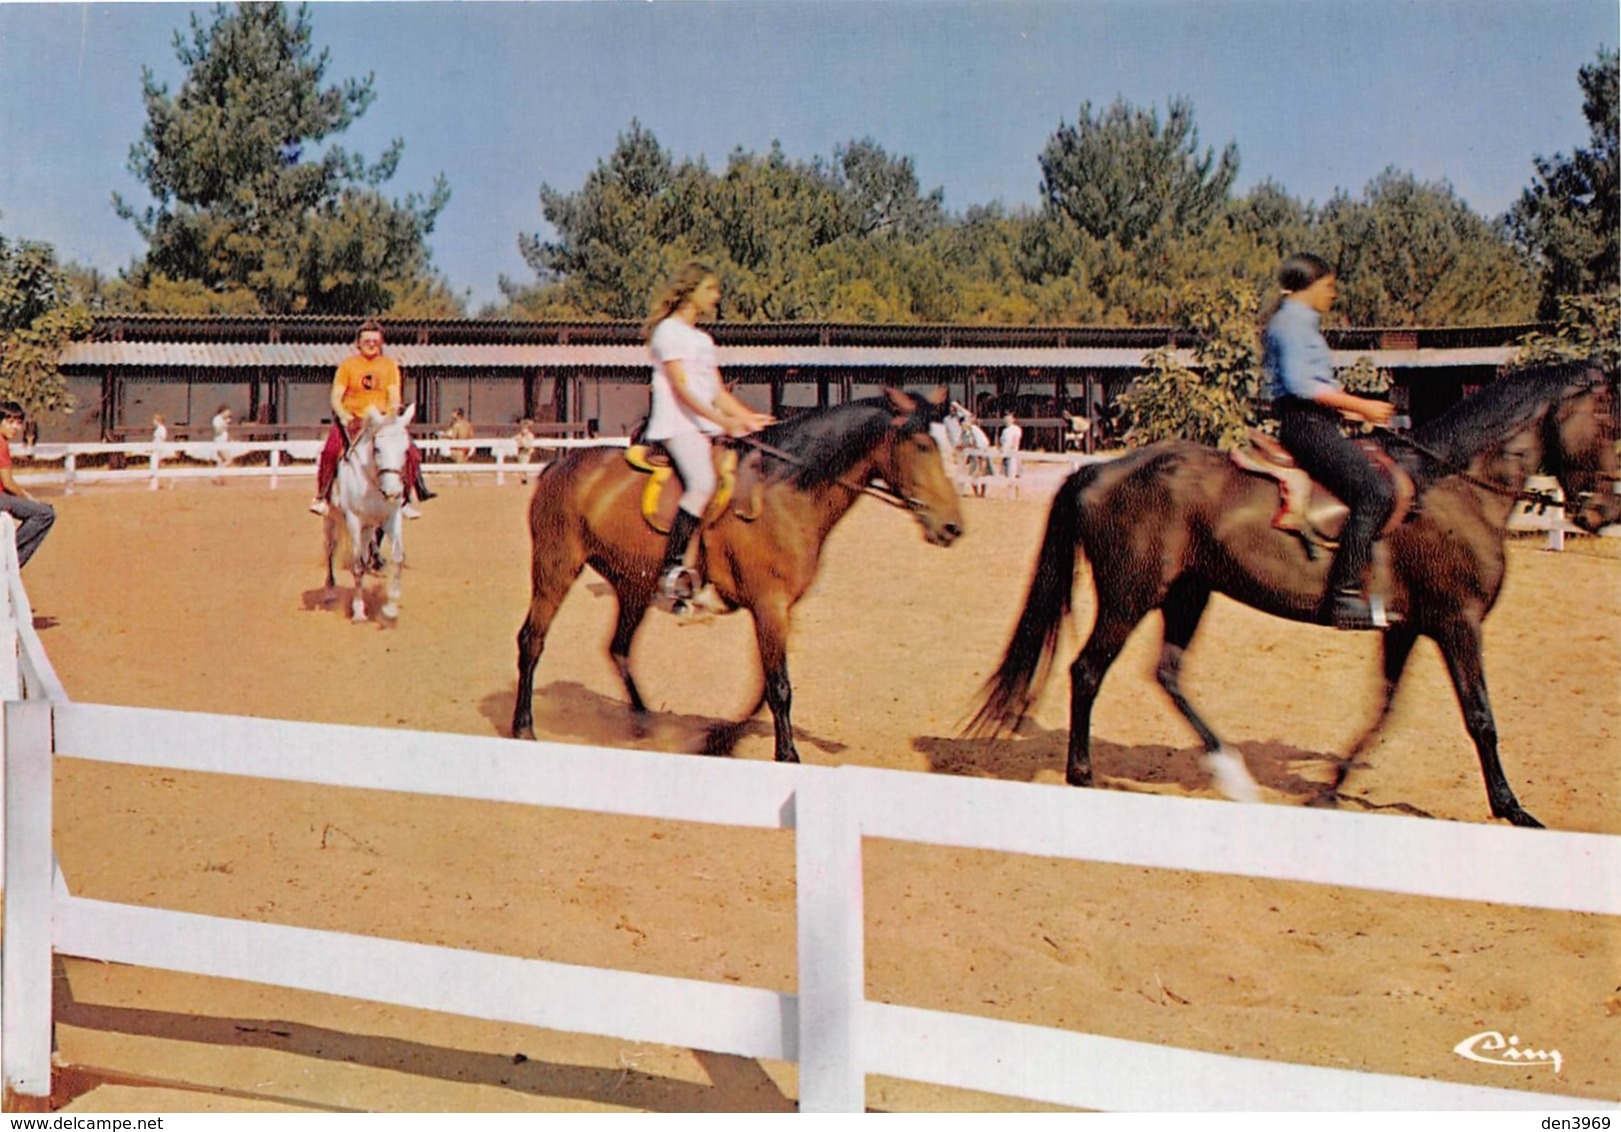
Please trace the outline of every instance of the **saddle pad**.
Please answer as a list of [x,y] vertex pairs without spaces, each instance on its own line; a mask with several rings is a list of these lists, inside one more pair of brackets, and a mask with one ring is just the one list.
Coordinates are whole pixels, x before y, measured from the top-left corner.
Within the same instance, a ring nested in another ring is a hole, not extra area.
[[[632,445],[626,452],[626,461],[634,469],[648,477],[641,494],[641,511],[644,518],[656,532],[667,534],[673,521],[683,489],[680,480],[662,447],[655,451],[648,445]],[[713,453],[718,486],[703,519],[705,527],[717,520],[732,500],[737,479],[738,453],[734,448],[716,446]]]

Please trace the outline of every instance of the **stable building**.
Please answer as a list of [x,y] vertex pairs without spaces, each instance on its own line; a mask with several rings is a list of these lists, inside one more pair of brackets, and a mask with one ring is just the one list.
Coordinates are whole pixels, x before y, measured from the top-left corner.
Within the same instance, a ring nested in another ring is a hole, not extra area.
[[[1036,430],[1027,439],[1032,448],[1056,438],[1063,410],[1107,422],[1113,401],[1144,371],[1148,354],[1167,347],[1191,364],[1193,333],[1161,327],[1029,327],[718,323],[705,326],[716,340],[722,371],[744,401],[779,415],[871,395],[887,383],[912,388],[945,385],[952,397],[985,416],[1013,410]],[[98,318],[92,338],[67,346],[60,362],[79,407],[41,422],[46,439],[71,442],[144,436],[154,413],[162,412],[176,438],[200,436],[220,405],[233,409],[241,438],[318,436],[330,416],[328,392],[333,372],[352,347],[359,320],[301,316],[199,317],[117,315]],[[482,435],[500,435],[528,417],[540,432],[555,435],[625,435],[648,408],[648,361],[638,324],[629,322],[507,322],[488,320],[384,320],[387,353],[403,368],[405,400],[418,404],[417,419],[432,429],[460,407]],[[1490,382],[1534,324],[1468,328],[1343,329],[1326,331],[1337,362],[1348,366],[1364,354],[1393,377],[1396,401],[1416,423],[1431,418],[1473,388]]]

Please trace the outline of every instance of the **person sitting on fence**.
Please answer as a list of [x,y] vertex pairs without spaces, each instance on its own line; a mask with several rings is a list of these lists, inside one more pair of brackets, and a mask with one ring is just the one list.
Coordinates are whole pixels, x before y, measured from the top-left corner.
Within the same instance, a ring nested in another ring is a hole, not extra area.
[[1004,424],[999,437],[998,447],[1003,474],[1009,478],[1018,478],[1021,468],[1019,455],[1022,445],[1023,429],[1017,422],[1015,415],[1010,411],[1005,415]]
[[1091,420],[1083,414],[1074,414],[1067,412],[1062,413],[1068,427],[1065,438],[1065,448],[1083,452],[1085,445],[1085,439],[1092,426]]
[[[212,419],[214,461],[218,470],[223,470],[231,464],[232,456],[230,451],[229,428],[233,421],[232,411],[228,405],[222,404]],[[222,478],[215,478],[214,483],[224,483]]]
[[36,499],[17,483],[13,473],[11,443],[23,435],[26,422],[26,411],[15,401],[0,402],[0,512],[10,514],[18,523],[16,542],[19,568],[26,564],[37,550],[53,525],[56,517],[54,508]]
[[[330,402],[335,420],[319,459],[316,495],[309,508],[315,514],[326,515],[330,507],[328,500],[336,476],[337,467],[351,439],[359,433],[366,413],[371,409],[396,416],[402,409],[402,378],[396,362],[382,355],[384,336],[380,324],[368,319],[357,332],[356,353],[339,365],[330,390]],[[422,477],[420,452],[413,442],[407,450],[405,474],[406,504],[401,513],[408,518],[419,518],[421,513],[409,504],[413,489],[418,502],[432,499],[437,494],[428,490]]]
[[[462,409],[457,408],[452,411],[452,419],[450,425],[440,434],[442,438],[454,440],[469,440],[474,438],[475,434],[472,424],[467,419]],[[449,457],[451,461],[460,464],[467,463],[470,455],[470,448],[458,447],[450,450]]]
[[528,419],[520,420],[514,439],[516,444],[517,460],[520,467],[520,481],[524,484],[528,483],[528,468],[532,461],[537,439],[533,430],[533,422]]

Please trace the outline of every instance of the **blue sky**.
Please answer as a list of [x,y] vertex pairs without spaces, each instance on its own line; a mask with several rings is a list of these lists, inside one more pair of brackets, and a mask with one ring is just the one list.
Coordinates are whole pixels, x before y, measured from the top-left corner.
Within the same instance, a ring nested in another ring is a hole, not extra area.
[[[1576,70],[1619,39],[1615,0],[1004,0],[674,0],[554,3],[493,3],[314,3],[311,16],[318,45],[330,49],[329,81],[375,73],[376,103],[340,143],[373,159],[394,136],[407,144],[391,193],[426,192],[442,170],[454,194],[432,239],[436,264],[475,305],[496,298],[498,276],[532,279],[517,250],[518,233],[540,231],[539,186],[573,190],[636,117],[677,157],[702,157],[718,170],[734,148],[763,152],[777,139],[791,158],[830,156],[838,143],[870,136],[892,154],[912,157],[924,188],[942,187],[950,210],[998,200],[1009,206],[1036,202],[1042,144],[1087,101],[1099,107],[1117,98],[1161,109],[1176,94],[1192,99],[1204,146],[1239,145],[1241,190],[1270,177],[1300,197],[1323,202],[1339,188],[1354,194],[1388,165],[1451,184],[1482,215],[1500,214],[1531,179],[1533,158],[1586,144]],[[139,75],[144,64],[176,90],[183,75],[170,41],[203,6],[182,4],[0,4],[0,233],[52,242],[61,256],[114,273],[144,250],[137,233],[110,208],[113,191],[144,207],[150,198],[124,166],[144,122]]]

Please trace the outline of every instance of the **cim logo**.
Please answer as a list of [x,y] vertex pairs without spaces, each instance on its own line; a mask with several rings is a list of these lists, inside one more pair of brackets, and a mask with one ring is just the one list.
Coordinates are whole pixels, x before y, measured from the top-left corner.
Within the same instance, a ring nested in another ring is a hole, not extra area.
[[1557,1050],[1541,1050],[1521,1046],[1518,1035],[1505,1036],[1499,1031],[1485,1031],[1468,1038],[1454,1046],[1454,1052],[1461,1057],[1486,1064],[1516,1067],[1541,1064],[1551,1065],[1556,1075],[1562,1071],[1562,1054]]

